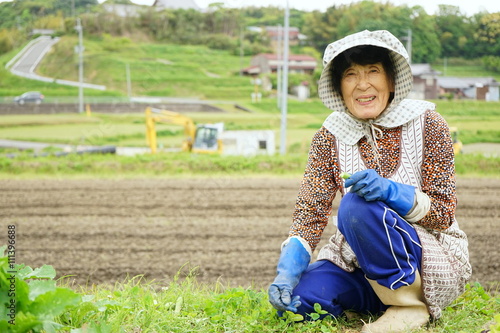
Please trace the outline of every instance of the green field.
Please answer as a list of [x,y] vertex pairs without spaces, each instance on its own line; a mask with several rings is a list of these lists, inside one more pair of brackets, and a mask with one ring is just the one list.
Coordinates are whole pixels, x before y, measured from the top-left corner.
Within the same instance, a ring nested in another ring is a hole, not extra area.
[[[33,157],[33,153],[57,153],[58,148],[49,148],[42,152],[25,151],[16,158],[1,157],[0,177],[78,176],[115,177],[128,177],[154,175],[159,176],[186,176],[210,174],[230,174],[236,176],[252,174],[281,175],[292,174],[297,175],[303,172],[311,139],[329,112],[317,100],[304,103],[292,101],[287,119],[287,155],[259,156],[250,159],[236,156],[207,156],[184,153],[166,153],[132,156],[100,155],[75,155],[62,158],[51,156]],[[145,119],[143,113],[129,114],[93,114],[89,117],[82,114],[33,115],[9,115],[0,117],[0,128],[3,139],[40,142],[55,144],[130,147],[147,147]],[[439,110],[451,125],[459,128],[460,138],[464,144],[483,142],[500,144],[500,103],[482,102],[461,102],[437,101]],[[280,143],[280,113],[270,110],[275,107],[272,99],[261,104],[249,105],[255,112],[231,111],[223,113],[186,113],[197,123],[224,122],[226,130],[259,129],[274,130],[278,152]],[[465,176],[499,177],[500,156],[486,157],[479,154],[459,154],[456,159],[457,174]],[[162,149],[179,149],[184,138],[183,127],[170,124],[157,124],[158,144]],[[3,153],[20,153],[12,149],[2,149]]]

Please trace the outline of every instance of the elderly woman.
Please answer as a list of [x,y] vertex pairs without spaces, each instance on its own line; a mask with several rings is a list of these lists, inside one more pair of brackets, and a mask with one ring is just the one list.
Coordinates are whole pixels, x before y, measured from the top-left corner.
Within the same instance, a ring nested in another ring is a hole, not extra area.
[[[439,319],[442,310],[462,293],[471,273],[468,257],[467,239],[455,220],[456,200],[453,147],[447,124],[430,102],[406,99],[412,88],[412,76],[407,54],[402,44],[388,31],[364,31],[346,37],[327,46],[324,57],[324,68],[319,83],[319,96],[325,105],[333,111],[312,139],[307,165],[296,203],[288,239],[283,243],[276,276],[268,291],[271,304],[280,312],[291,311],[305,315],[314,312],[314,304],[318,303],[333,317],[342,316],[346,310],[375,314],[384,313],[379,319],[363,326],[362,332],[405,332],[424,325],[432,318]],[[332,203],[338,191],[342,196],[336,218],[337,231],[320,251],[316,262],[310,264],[312,254],[319,242],[332,210]],[[344,173],[351,175],[345,182],[342,177]]]

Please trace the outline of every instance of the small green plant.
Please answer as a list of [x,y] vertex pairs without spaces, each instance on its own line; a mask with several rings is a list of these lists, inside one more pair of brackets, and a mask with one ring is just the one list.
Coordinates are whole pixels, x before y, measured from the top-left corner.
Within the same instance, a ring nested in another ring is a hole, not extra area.
[[0,297],[0,331],[16,333],[33,332],[54,332],[65,327],[54,320],[70,307],[77,305],[81,302],[81,296],[70,289],[56,286],[55,276],[56,272],[52,266],[47,265],[34,269],[24,265],[14,264],[6,254],[6,245],[0,248],[0,284],[1,288]]
[[500,331],[500,314],[496,314],[498,315],[495,315],[494,320],[495,321],[489,328],[491,333],[499,333]]
[[[47,265],[34,269],[27,266],[14,264],[3,245],[0,249],[0,333],[51,333],[60,332],[83,333],[146,332],[269,332],[312,333],[335,332],[343,333],[357,331],[368,317],[357,317],[333,318],[318,304],[314,304],[314,312],[304,316],[286,311],[281,318],[268,302],[267,292],[240,287],[199,286],[191,273],[182,280],[178,276],[168,284],[160,282],[148,282],[141,276],[129,278],[111,288],[104,286],[94,286],[79,293],[69,288],[59,286],[60,281],[55,281],[56,272],[52,266]],[[500,298],[491,295],[478,283],[466,286],[466,291],[451,305],[444,310],[443,318],[416,332],[431,332],[436,333],[453,332],[500,333]]]

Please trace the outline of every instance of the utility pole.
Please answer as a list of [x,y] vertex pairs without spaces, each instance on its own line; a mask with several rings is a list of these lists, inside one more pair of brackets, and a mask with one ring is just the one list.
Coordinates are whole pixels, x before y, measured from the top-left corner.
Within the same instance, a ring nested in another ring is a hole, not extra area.
[[77,17],[77,26],[74,28],[78,31],[79,39],[79,44],[77,48],[78,49],[79,59],[79,113],[83,113],[83,108],[84,110],[83,103],[83,54],[84,50],[83,43],[83,29],[81,25],[81,19]]
[[285,15],[284,24],[284,38],[283,61],[283,72],[282,89],[281,120],[281,132],[280,151],[281,155],[286,155],[286,139],[287,117],[288,80],[289,58],[289,5],[287,0],[286,3]]
[[277,107],[280,111],[281,109],[281,95],[282,97],[281,90],[281,71],[282,65],[279,63],[283,61],[282,60],[281,48],[282,44],[282,27],[280,23],[278,26],[277,47],[276,46],[277,52]]
[[239,75],[242,76],[243,76],[243,67],[244,49],[244,43],[243,45],[244,37],[244,31],[242,26],[240,29],[240,67]]
[[126,63],[126,73],[127,89],[127,93],[129,101],[129,104],[132,105],[132,89],[131,82],[130,67],[129,63]]
[[409,63],[411,66],[412,62],[412,29],[408,29],[407,44],[407,50],[409,57]]

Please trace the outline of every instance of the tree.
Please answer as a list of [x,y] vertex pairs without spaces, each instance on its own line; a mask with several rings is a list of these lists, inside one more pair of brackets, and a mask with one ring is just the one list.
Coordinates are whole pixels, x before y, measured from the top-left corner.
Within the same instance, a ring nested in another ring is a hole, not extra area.
[[337,27],[337,23],[342,17],[343,11],[338,9],[335,5],[331,7],[327,8],[325,12],[315,11],[305,14],[304,20],[304,24],[301,30],[307,37],[309,45],[315,47],[319,52],[323,52],[327,45],[340,37]]
[[457,57],[466,56],[470,57],[471,55],[467,46],[473,41],[472,31],[470,29],[470,23],[466,16],[460,13],[459,7],[450,5],[439,5],[438,13],[435,19],[437,30],[441,45],[442,50],[441,55],[443,57]]
[[368,1],[353,4],[328,8],[325,13],[317,12],[306,14],[305,19],[305,25],[303,30],[312,46],[322,52],[328,44],[347,35],[364,30],[388,30],[406,44],[406,38],[410,28],[412,31],[412,58],[414,62],[432,62],[440,53],[439,41],[434,31],[435,24],[430,16],[419,6],[412,7],[402,6],[394,6],[388,3],[384,4]]
[[422,7],[417,6],[412,8],[412,12],[411,17],[413,18],[411,27],[412,31],[412,63],[432,63],[441,55],[441,46],[438,35],[436,32],[434,18],[428,15]]
[[474,37],[478,47],[478,55],[482,56],[485,55],[500,56],[500,12],[496,12],[498,13],[487,14],[481,17],[479,21],[479,25]]

